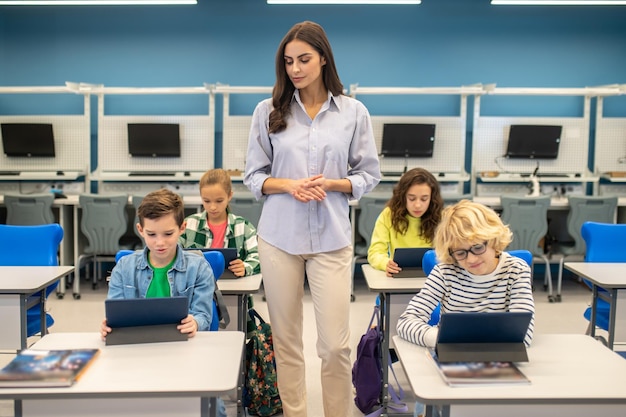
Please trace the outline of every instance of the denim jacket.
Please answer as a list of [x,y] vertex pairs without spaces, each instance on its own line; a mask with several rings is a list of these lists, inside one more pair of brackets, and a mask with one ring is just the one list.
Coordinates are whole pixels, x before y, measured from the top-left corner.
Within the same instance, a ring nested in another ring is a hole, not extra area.
[[[212,320],[212,306],[215,287],[215,281],[211,267],[203,256],[191,252],[183,251],[182,247],[178,244],[176,261],[167,274],[170,285],[171,296],[186,296],[189,301],[189,313],[193,316],[197,323],[199,331],[208,331]],[[141,251],[137,251],[120,259],[112,271],[108,293],[108,299],[145,298],[149,286],[154,273],[148,263],[148,248]]]

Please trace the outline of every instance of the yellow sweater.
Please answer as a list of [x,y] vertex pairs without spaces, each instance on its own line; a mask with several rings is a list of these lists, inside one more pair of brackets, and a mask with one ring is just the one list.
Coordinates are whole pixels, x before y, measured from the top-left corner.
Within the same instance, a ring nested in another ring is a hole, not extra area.
[[384,271],[396,247],[431,247],[433,243],[418,234],[421,229],[421,218],[416,218],[407,214],[408,228],[406,234],[400,234],[392,228],[391,219],[391,210],[386,206],[377,219],[372,235],[370,246],[368,249],[368,262],[373,268]]

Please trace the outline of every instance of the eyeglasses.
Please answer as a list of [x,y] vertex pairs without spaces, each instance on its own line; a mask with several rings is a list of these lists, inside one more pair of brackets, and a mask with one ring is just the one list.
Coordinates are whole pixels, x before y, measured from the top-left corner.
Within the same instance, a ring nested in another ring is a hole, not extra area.
[[449,254],[457,261],[465,260],[470,252],[474,255],[478,256],[484,254],[487,249],[487,242],[485,242],[478,244],[472,246],[468,249],[449,250]]

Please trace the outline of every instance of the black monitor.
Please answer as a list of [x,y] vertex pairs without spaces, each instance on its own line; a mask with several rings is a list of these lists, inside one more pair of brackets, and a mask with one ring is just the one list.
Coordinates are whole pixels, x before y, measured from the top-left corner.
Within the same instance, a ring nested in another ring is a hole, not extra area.
[[157,123],[128,123],[128,144],[129,154],[134,157],[180,157],[180,147],[179,124]]
[[44,123],[2,123],[1,127],[3,148],[4,152],[7,157],[55,157],[55,152],[53,129],[52,124]]
[[559,144],[561,140],[562,126],[550,125],[511,125],[508,138],[508,143],[505,157],[511,158],[538,159],[556,159],[558,156]]
[[435,124],[421,124],[396,123],[392,124],[384,124],[383,128],[381,156],[396,157],[432,157],[433,154],[435,134]]

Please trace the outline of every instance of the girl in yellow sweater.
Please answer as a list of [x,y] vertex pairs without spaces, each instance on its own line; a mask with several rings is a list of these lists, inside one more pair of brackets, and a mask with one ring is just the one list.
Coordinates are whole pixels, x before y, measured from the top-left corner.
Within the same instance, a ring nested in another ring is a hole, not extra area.
[[368,250],[368,262],[373,268],[386,271],[387,276],[397,273],[402,269],[390,258],[396,247],[431,247],[436,228],[441,218],[441,213],[444,205],[437,179],[428,171],[422,168],[413,168],[405,173],[394,188],[392,197],[377,219],[373,232],[370,246]]

